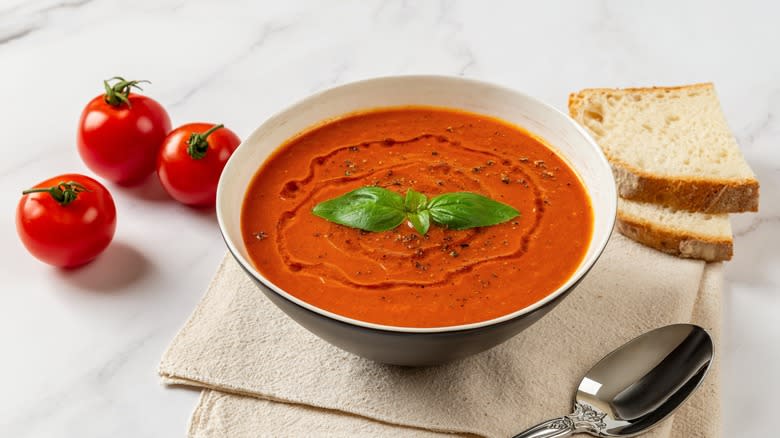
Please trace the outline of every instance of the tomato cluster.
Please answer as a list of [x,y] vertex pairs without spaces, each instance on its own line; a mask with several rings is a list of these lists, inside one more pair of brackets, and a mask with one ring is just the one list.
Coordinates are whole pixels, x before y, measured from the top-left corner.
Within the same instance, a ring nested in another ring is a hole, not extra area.
[[[239,137],[221,124],[189,123],[172,130],[170,118],[163,106],[152,98],[135,93],[143,82],[115,77],[104,82],[105,93],[95,97],[86,105],[79,120],[77,135],[78,151],[86,165],[100,177],[123,186],[139,183],[156,170],[161,184],[171,197],[184,204],[199,207],[213,207],[219,178],[228,159],[240,143]],[[64,174],[44,181],[25,191],[17,207],[16,221],[18,234],[28,251],[43,262],[60,267],[74,267],[90,262],[110,244],[116,227],[116,208],[109,190],[95,179],[80,174]]]

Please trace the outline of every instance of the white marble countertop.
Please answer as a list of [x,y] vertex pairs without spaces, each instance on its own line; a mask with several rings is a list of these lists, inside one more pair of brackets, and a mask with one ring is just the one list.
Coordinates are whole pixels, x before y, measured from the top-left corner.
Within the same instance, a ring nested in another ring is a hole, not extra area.
[[776,435],[774,421],[780,384],[780,293],[780,55],[780,4],[738,1],[714,7],[709,1],[597,2],[431,2],[360,1],[350,2],[189,2],[181,0],[122,2],[113,0],[31,1],[0,1],[0,117],[2,129],[0,244],[0,337],[3,396],[0,400],[0,437],[120,437],[183,436],[197,392],[162,388],[155,372],[161,353],[197,302],[224,251],[214,215],[195,212],[168,200],[154,180],[131,190],[110,186],[118,207],[118,227],[114,242],[101,258],[80,270],[63,272],[39,263],[25,252],[15,233],[14,213],[21,189],[65,171],[88,172],[75,150],[75,127],[82,106],[101,90],[101,80],[116,75],[153,80],[145,92],[167,106],[175,125],[192,121],[223,122],[243,137],[275,111],[313,92],[335,84],[374,76],[415,73],[460,75],[491,81],[519,89],[564,109],[568,91],[595,86],[633,86],[715,81],[728,121],[761,183],[761,213],[734,216],[735,256],[726,269],[723,364],[725,437]]

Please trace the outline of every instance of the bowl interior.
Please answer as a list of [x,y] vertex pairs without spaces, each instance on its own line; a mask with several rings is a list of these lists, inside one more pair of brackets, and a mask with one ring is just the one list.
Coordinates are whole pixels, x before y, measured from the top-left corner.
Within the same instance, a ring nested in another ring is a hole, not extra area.
[[[284,297],[324,315],[353,324],[387,330],[411,332],[431,332],[467,329],[502,321],[536,309],[569,288],[588,271],[603,250],[613,227],[616,211],[616,190],[611,170],[600,149],[585,131],[567,116],[554,108],[521,93],[502,87],[482,82],[452,77],[430,76],[402,76],[374,79],[343,85],[311,96],[270,118],[248,137],[234,153],[226,166],[219,183],[217,199],[217,215],[225,241],[239,263],[260,281]],[[291,137],[326,120],[337,118],[345,114],[374,108],[407,105],[421,105],[456,108],[496,117],[520,126],[543,139],[565,159],[581,178],[590,196],[594,215],[594,232],[586,255],[571,278],[556,291],[537,303],[508,315],[488,321],[452,327],[422,328],[394,327],[354,320],[312,306],[288,294],[274,285],[255,270],[247,254],[241,234],[240,220],[242,204],[246,189],[255,173],[269,154]]]

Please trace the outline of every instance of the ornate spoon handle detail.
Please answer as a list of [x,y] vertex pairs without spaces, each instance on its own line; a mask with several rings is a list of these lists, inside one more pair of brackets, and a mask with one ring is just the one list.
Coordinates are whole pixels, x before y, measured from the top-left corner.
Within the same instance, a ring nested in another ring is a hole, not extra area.
[[560,438],[567,437],[575,433],[574,424],[568,416],[564,416],[556,419],[548,420],[514,436],[513,438]]
[[565,416],[543,422],[521,433],[514,436],[513,438],[563,438],[579,432],[588,432],[599,437],[606,426],[605,422],[603,421],[606,414],[595,408],[585,403],[575,402],[575,412]]

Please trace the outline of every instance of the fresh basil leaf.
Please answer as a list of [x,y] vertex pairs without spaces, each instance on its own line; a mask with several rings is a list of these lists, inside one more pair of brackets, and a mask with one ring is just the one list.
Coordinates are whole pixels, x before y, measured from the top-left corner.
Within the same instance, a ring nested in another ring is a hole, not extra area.
[[363,187],[336,198],[318,204],[312,209],[313,214],[335,223],[368,231],[385,231],[393,229],[403,222],[406,215],[404,211],[404,198],[398,193],[378,187]]
[[406,212],[418,212],[426,207],[427,197],[423,194],[413,190],[408,188],[404,202],[404,207]]
[[416,231],[422,235],[426,234],[430,226],[430,212],[427,210],[422,210],[416,213],[407,213],[407,217],[414,227]]
[[440,195],[430,200],[423,194],[409,189],[404,197],[395,192],[377,187],[363,187],[336,198],[320,203],[313,208],[313,214],[335,223],[368,231],[385,231],[393,229],[407,219],[420,234],[425,235],[429,229],[432,221],[455,230],[494,225],[504,222],[518,216],[519,212],[510,206],[477,194],[466,192],[459,192]]
[[437,196],[428,203],[428,208],[432,220],[437,223],[456,230],[494,225],[507,221],[519,215],[518,211],[510,206],[477,194],[466,192],[455,192]]

